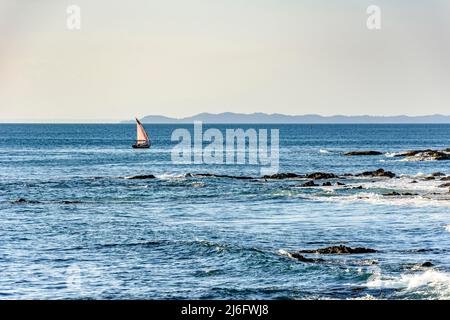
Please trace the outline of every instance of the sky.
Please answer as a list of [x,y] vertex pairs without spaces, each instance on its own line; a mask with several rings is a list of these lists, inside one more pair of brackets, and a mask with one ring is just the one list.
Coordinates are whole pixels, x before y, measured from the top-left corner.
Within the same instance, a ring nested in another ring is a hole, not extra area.
[[[400,115],[450,114],[450,1],[446,0],[199,0],[0,0],[0,122],[25,121],[116,121],[151,115],[183,117],[203,112],[281,113],[295,115],[307,114],[336,115]],[[371,4],[381,8],[381,30],[369,30],[366,25],[368,16],[366,9]],[[68,5],[77,5],[81,10],[81,30],[71,30],[67,27]]]

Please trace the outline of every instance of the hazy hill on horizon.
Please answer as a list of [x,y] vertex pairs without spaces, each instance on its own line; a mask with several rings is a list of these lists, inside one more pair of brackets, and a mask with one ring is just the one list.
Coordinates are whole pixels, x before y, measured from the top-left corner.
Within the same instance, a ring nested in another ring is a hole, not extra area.
[[[248,124],[257,123],[303,124],[309,124],[332,123],[340,124],[351,123],[417,123],[450,123],[450,115],[440,115],[440,114],[420,116],[408,116],[404,115],[392,116],[371,116],[367,115],[349,116],[340,115],[330,116],[323,116],[315,114],[299,115],[293,115],[257,113],[248,114],[238,113],[227,112],[218,114],[208,113],[201,113],[190,117],[178,118],[174,118],[158,115],[148,115],[139,120],[143,123],[159,123],[164,124],[175,123],[192,123],[195,121],[201,121],[205,123],[229,124],[236,123]],[[133,122],[133,120],[129,120],[122,123],[128,123]]]

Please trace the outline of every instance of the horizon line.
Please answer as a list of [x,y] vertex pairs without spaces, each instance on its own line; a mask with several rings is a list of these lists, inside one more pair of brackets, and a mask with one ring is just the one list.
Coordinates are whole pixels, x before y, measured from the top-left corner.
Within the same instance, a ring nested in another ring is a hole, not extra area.
[[[262,115],[269,116],[300,117],[308,117],[312,116],[324,118],[343,117],[354,118],[358,117],[377,118],[390,118],[405,117],[410,118],[431,117],[435,116],[442,117],[450,117],[450,115],[434,113],[436,114],[410,115],[406,114],[388,115],[379,115],[357,114],[353,115],[341,114],[328,115],[314,114],[298,114],[294,115],[290,114],[257,112],[249,113],[225,112],[215,113],[201,112],[190,116],[178,117],[152,114],[136,118],[141,119],[148,117],[161,117],[176,121],[175,123],[201,115],[215,115],[232,114],[242,116]],[[128,122],[133,121],[134,117],[129,118],[131,119],[121,119],[117,118],[111,119],[95,119],[97,118],[90,119],[52,118],[36,119],[25,119],[21,118],[15,119],[0,119],[0,124],[118,124],[116,123],[122,124]],[[233,123],[228,121],[224,122],[214,122],[208,121],[208,123],[215,123],[220,124]],[[168,124],[168,122],[161,122],[161,124]],[[362,123],[366,123],[364,122],[355,122],[355,124]],[[243,122],[235,122],[238,123],[245,123]],[[276,123],[280,123],[278,120]],[[159,122],[153,122],[156,124]],[[269,125],[271,122],[267,122]],[[334,122],[330,122],[331,125]]]

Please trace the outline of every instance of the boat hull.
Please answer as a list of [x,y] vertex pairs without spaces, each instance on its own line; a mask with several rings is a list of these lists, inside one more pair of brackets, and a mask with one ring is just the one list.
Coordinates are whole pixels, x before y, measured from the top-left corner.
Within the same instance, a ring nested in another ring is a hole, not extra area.
[[146,149],[150,148],[150,143],[140,144],[136,144],[138,143],[132,145],[133,150],[134,149]]

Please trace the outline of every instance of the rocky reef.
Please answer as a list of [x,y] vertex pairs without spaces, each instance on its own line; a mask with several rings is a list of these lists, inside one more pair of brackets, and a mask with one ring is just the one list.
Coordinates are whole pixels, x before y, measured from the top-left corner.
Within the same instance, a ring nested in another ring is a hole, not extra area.
[[384,153],[377,151],[350,151],[352,152],[347,152],[343,153],[343,155],[348,156],[370,156],[381,155]]

